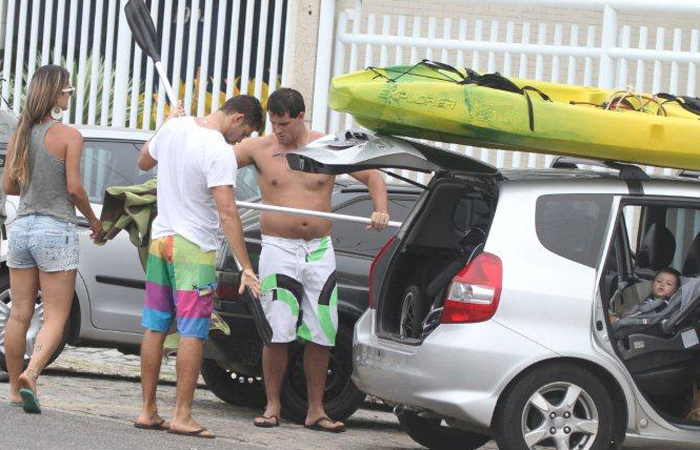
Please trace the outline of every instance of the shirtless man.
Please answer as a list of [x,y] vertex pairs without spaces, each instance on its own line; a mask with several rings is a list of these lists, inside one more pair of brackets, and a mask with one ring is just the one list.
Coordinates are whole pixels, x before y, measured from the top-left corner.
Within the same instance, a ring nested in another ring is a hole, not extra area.
[[[261,427],[274,427],[278,425],[281,409],[280,392],[287,365],[287,344],[299,338],[305,343],[304,360],[309,406],[304,426],[322,431],[340,432],[345,430],[345,424],[328,419],[323,407],[323,398],[330,348],[334,346],[338,322],[335,259],[330,236],[332,223],[325,219],[297,216],[265,211],[261,214],[262,248],[259,269],[261,284],[261,301],[273,333],[272,343],[263,349],[263,370],[268,404],[263,415],[255,418],[254,425]],[[324,135],[319,132],[310,130],[304,122],[305,102],[299,91],[282,87],[268,98],[267,108],[274,133],[268,136],[246,139],[235,148],[239,168],[253,163],[258,171],[263,204],[330,212],[334,176],[302,173],[290,169],[284,154],[302,147]],[[370,228],[382,230],[388,222],[386,186],[380,173],[374,169],[350,174],[368,187],[374,206]]]

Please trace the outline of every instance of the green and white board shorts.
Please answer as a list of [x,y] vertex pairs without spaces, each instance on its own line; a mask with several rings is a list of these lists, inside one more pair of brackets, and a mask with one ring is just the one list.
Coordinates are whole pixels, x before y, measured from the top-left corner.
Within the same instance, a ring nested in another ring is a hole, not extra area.
[[334,346],[338,324],[337,305],[338,301],[335,256],[330,236],[308,241],[300,239],[289,239],[263,235],[259,269],[261,284],[261,300],[264,312],[273,332],[272,343],[289,343],[298,338],[325,346]]

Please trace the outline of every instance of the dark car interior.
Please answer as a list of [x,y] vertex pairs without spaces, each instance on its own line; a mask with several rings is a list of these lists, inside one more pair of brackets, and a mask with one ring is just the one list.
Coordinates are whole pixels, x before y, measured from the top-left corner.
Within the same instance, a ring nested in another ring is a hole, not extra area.
[[391,262],[397,269],[391,271],[393,277],[386,284],[388,290],[379,306],[379,334],[400,339],[404,342],[419,342],[438,325],[447,287],[452,279],[483,247],[495,209],[496,195],[486,186],[451,178],[440,181],[428,194],[421,212],[405,239],[398,256]]
[[[611,247],[604,264],[600,284],[600,290],[608,315],[612,341],[619,356],[629,370],[642,393],[658,411],[676,422],[687,422],[693,405],[697,382],[700,377],[700,343],[698,339],[700,328],[700,265],[697,260],[700,253],[700,232],[695,224],[697,210],[690,207],[671,208],[664,204],[631,205],[626,207],[628,214],[620,214]],[[659,268],[676,268],[681,274],[679,289],[666,302],[641,304],[651,295],[653,280]]]

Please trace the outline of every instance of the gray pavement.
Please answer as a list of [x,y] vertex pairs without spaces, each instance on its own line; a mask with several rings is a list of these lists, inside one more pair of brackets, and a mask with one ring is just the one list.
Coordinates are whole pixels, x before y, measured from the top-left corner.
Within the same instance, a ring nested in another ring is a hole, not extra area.
[[0,448],[16,450],[66,450],[89,449],[134,450],[148,449],[171,450],[218,449],[225,448],[245,450],[267,450],[269,447],[245,443],[228,437],[222,437],[212,440],[198,439],[176,436],[160,432],[138,430],[119,420],[111,420],[92,415],[69,413],[49,408],[39,416],[24,414],[21,409],[1,405],[0,410],[0,421],[3,425],[0,429]]
[[[7,384],[0,384],[0,449],[24,450],[45,449],[67,450],[88,449],[208,449],[212,448],[243,449],[325,450],[331,448],[350,450],[414,450],[423,448],[411,440],[401,429],[393,414],[379,409],[368,403],[347,421],[348,432],[338,435],[309,431],[297,424],[284,420],[278,429],[261,429],[252,426],[253,418],[259,411],[229,405],[218,399],[201,384],[195,395],[193,416],[217,435],[214,441],[172,435],[162,432],[144,431],[133,428],[132,423],[139,411],[140,403],[138,357],[123,355],[114,350],[79,348],[67,348],[58,360],[42,375],[39,385],[39,393],[44,413],[38,417],[24,414],[20,409],[5,406],[7,398]],[[171,417],[175,394],[174,377],[174,361],[169,360],[164,366],[158,393],[160,412],[166,418]],[[495,444],[489,444],[480,450],[496,450]]]

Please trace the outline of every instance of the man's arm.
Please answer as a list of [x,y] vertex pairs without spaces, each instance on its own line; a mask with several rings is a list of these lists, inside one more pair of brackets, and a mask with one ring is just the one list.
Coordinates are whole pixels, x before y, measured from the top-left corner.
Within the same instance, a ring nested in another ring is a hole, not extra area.
[[242,141],[234,146],[234,150],[236,157],[237,161],[237,165],[239,169],[249,165],[254,164],[253,151],[251,147],[255,146],[254,142],[251,138],[247,138]]
[[178,101],[177,107],[171,109],[169,114],[164,121],[156,131],[143,145],[141,149],[139,158],[137,163],[139,168],[143,171],[147,171],[156,166],[158,161],[152,157],[149,151],[149,146],[153,138],[165,123],[172,118],[185,116],[185,112],[183,106],[182,101]]
[[138,159],[138,167],[143,171],[147,171],[156,166],[158,162],[150,155],[149,150],[149,146],[151,139],[150,137],[149,140],[144,143],[141,149],[139,158]]
[[373,203],[373,207],[374,211],[371,218],[372,222],[367,228],[370,229],[381,230],[385,228],[389,222],[388,205],[388,196],[385,182],[381,174],[378,170],[365,170],[352,173],[350,175],[367,186]]
[[259,297],[260,287],[259,281],[253,270],[245,245],[242,227],[236,204],[234,191],[231,185],[213,186],[211,190],[220,217],[220,221],[224,234],[232,249],[234,255],[241,265],[243,270],[240,283],[239,294],[242,293],[246,286],[250,287],[255,297]]

